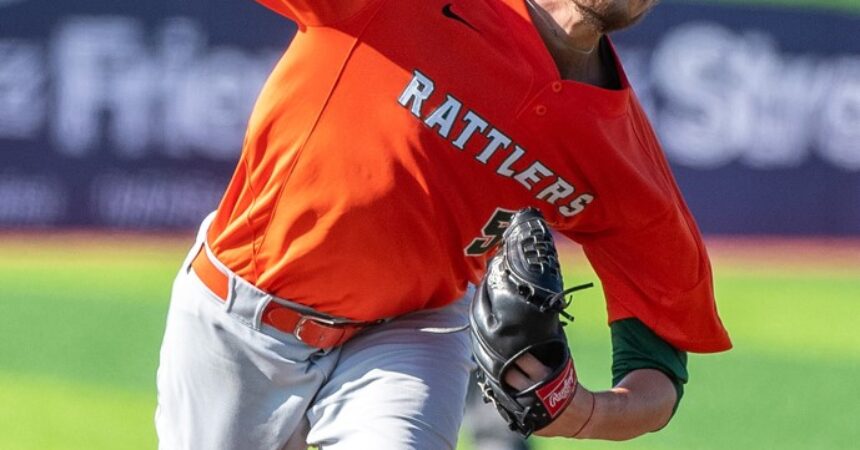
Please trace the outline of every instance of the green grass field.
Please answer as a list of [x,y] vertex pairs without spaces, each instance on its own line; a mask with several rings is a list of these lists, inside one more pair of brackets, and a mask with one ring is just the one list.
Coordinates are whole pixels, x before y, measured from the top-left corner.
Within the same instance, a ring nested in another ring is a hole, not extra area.
[[[98,450],[149,449],[157,447],[152,420],[155,403],[155,371],[171,281],[192,238],[156,238],[141,236],[50,235],[34,234],[0,236],[0,450]],[[716,242],[713,248],[717,292],[722,315],[737,348],[725,354],[690,357],[691,382],[675,420],[666,430],[628,443],[573,442],[561,440],[536,440],[539,450],[590,449],[690,450],[761,449],[797,450],[858,448],[860,429],[860,243]],[[610,357],[605,314],[597,288],[582,295],[571,308],[578,319],[569,332],[578,369],[585,384],[593,388],[608,388]],[[799,6],[860,13],[860,0],[723,0],[730,3]],[[578,253],[571,251],[563,257],[570,281],[595,280]],[[470,448],[465,436],[461,448]]]
[[[0,450],[123,449],[156,448],[152,419],[155,402],[154,375],[171,281],[191,238],[106,237],[32,234],[0,236],[0,289],[3,309],[0,324]],[[792,246],[787,243],[717,242],[712,249],[721,313],[737,347],[726,354],[690,357],[691,382],[679,414],[667,430],[629,443],[573,443],[560,440],[539,440],[538,449],[609,448],[654,449],[850,449],[860,440],[860,384],[860,244]],[[608,388],[610,359],[605,314],[598,290],[590,290],[571,307],[577,319],[570,336],[579,371],[587,386]],[[593,278],[578,253],[566,250],[562,261],[569,270],[569,283]]]

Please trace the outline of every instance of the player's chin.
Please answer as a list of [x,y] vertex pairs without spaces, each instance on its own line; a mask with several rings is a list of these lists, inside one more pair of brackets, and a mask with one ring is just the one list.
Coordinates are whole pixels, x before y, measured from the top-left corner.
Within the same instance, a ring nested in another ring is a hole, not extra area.
[[629,27],[640,21],[658,2],[658,0],[572,0],[587,20],[591,22],[597,29],[604,33],[608,33]]

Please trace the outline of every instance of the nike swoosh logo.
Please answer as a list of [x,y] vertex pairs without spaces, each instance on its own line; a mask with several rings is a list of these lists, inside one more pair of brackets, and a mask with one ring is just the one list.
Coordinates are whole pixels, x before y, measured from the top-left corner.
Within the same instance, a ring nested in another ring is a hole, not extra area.
[[446,17],[460,22],[478,33],[480,31],[472,25],[459,15],[452,10],[452,5],[453,4],[449,3],[444,5],[442,9],[442,14]]

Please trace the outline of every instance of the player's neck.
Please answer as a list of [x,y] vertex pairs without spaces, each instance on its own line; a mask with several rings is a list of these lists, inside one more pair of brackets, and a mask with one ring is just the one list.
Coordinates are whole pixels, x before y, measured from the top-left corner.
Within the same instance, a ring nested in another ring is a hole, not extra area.
[[533,21],[549,52],[553,58],[563,79],[567,79],[604,87],[611,83],[600,56],[599,43],[603,34],[598,28],[584,18],[581,12],[568,0],[526,0]]

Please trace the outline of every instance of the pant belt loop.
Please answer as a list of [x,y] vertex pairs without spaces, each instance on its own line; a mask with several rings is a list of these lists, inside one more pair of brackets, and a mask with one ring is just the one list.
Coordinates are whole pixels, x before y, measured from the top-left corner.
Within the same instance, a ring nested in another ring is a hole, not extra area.
[[252,320],[252,325],[255,330],[259,331],[262,327],[262,323],[263,315],[267,307],[273,298],[271,295],[266,295],[257,303]]
[[231,272],[227,274],[228,285],[227,290],[227,298],[225,301],[225,308],[227,312],[231,311],[237,298],[236,291],[236,276]]
[[205,246],[207,232],[213,220],[216,213],[213,211],[206,216],[202,222],[195,238],[195,243],[183,262],[182,269],[185,273],[189,273],[193,262],[200,250],[201,246]]

